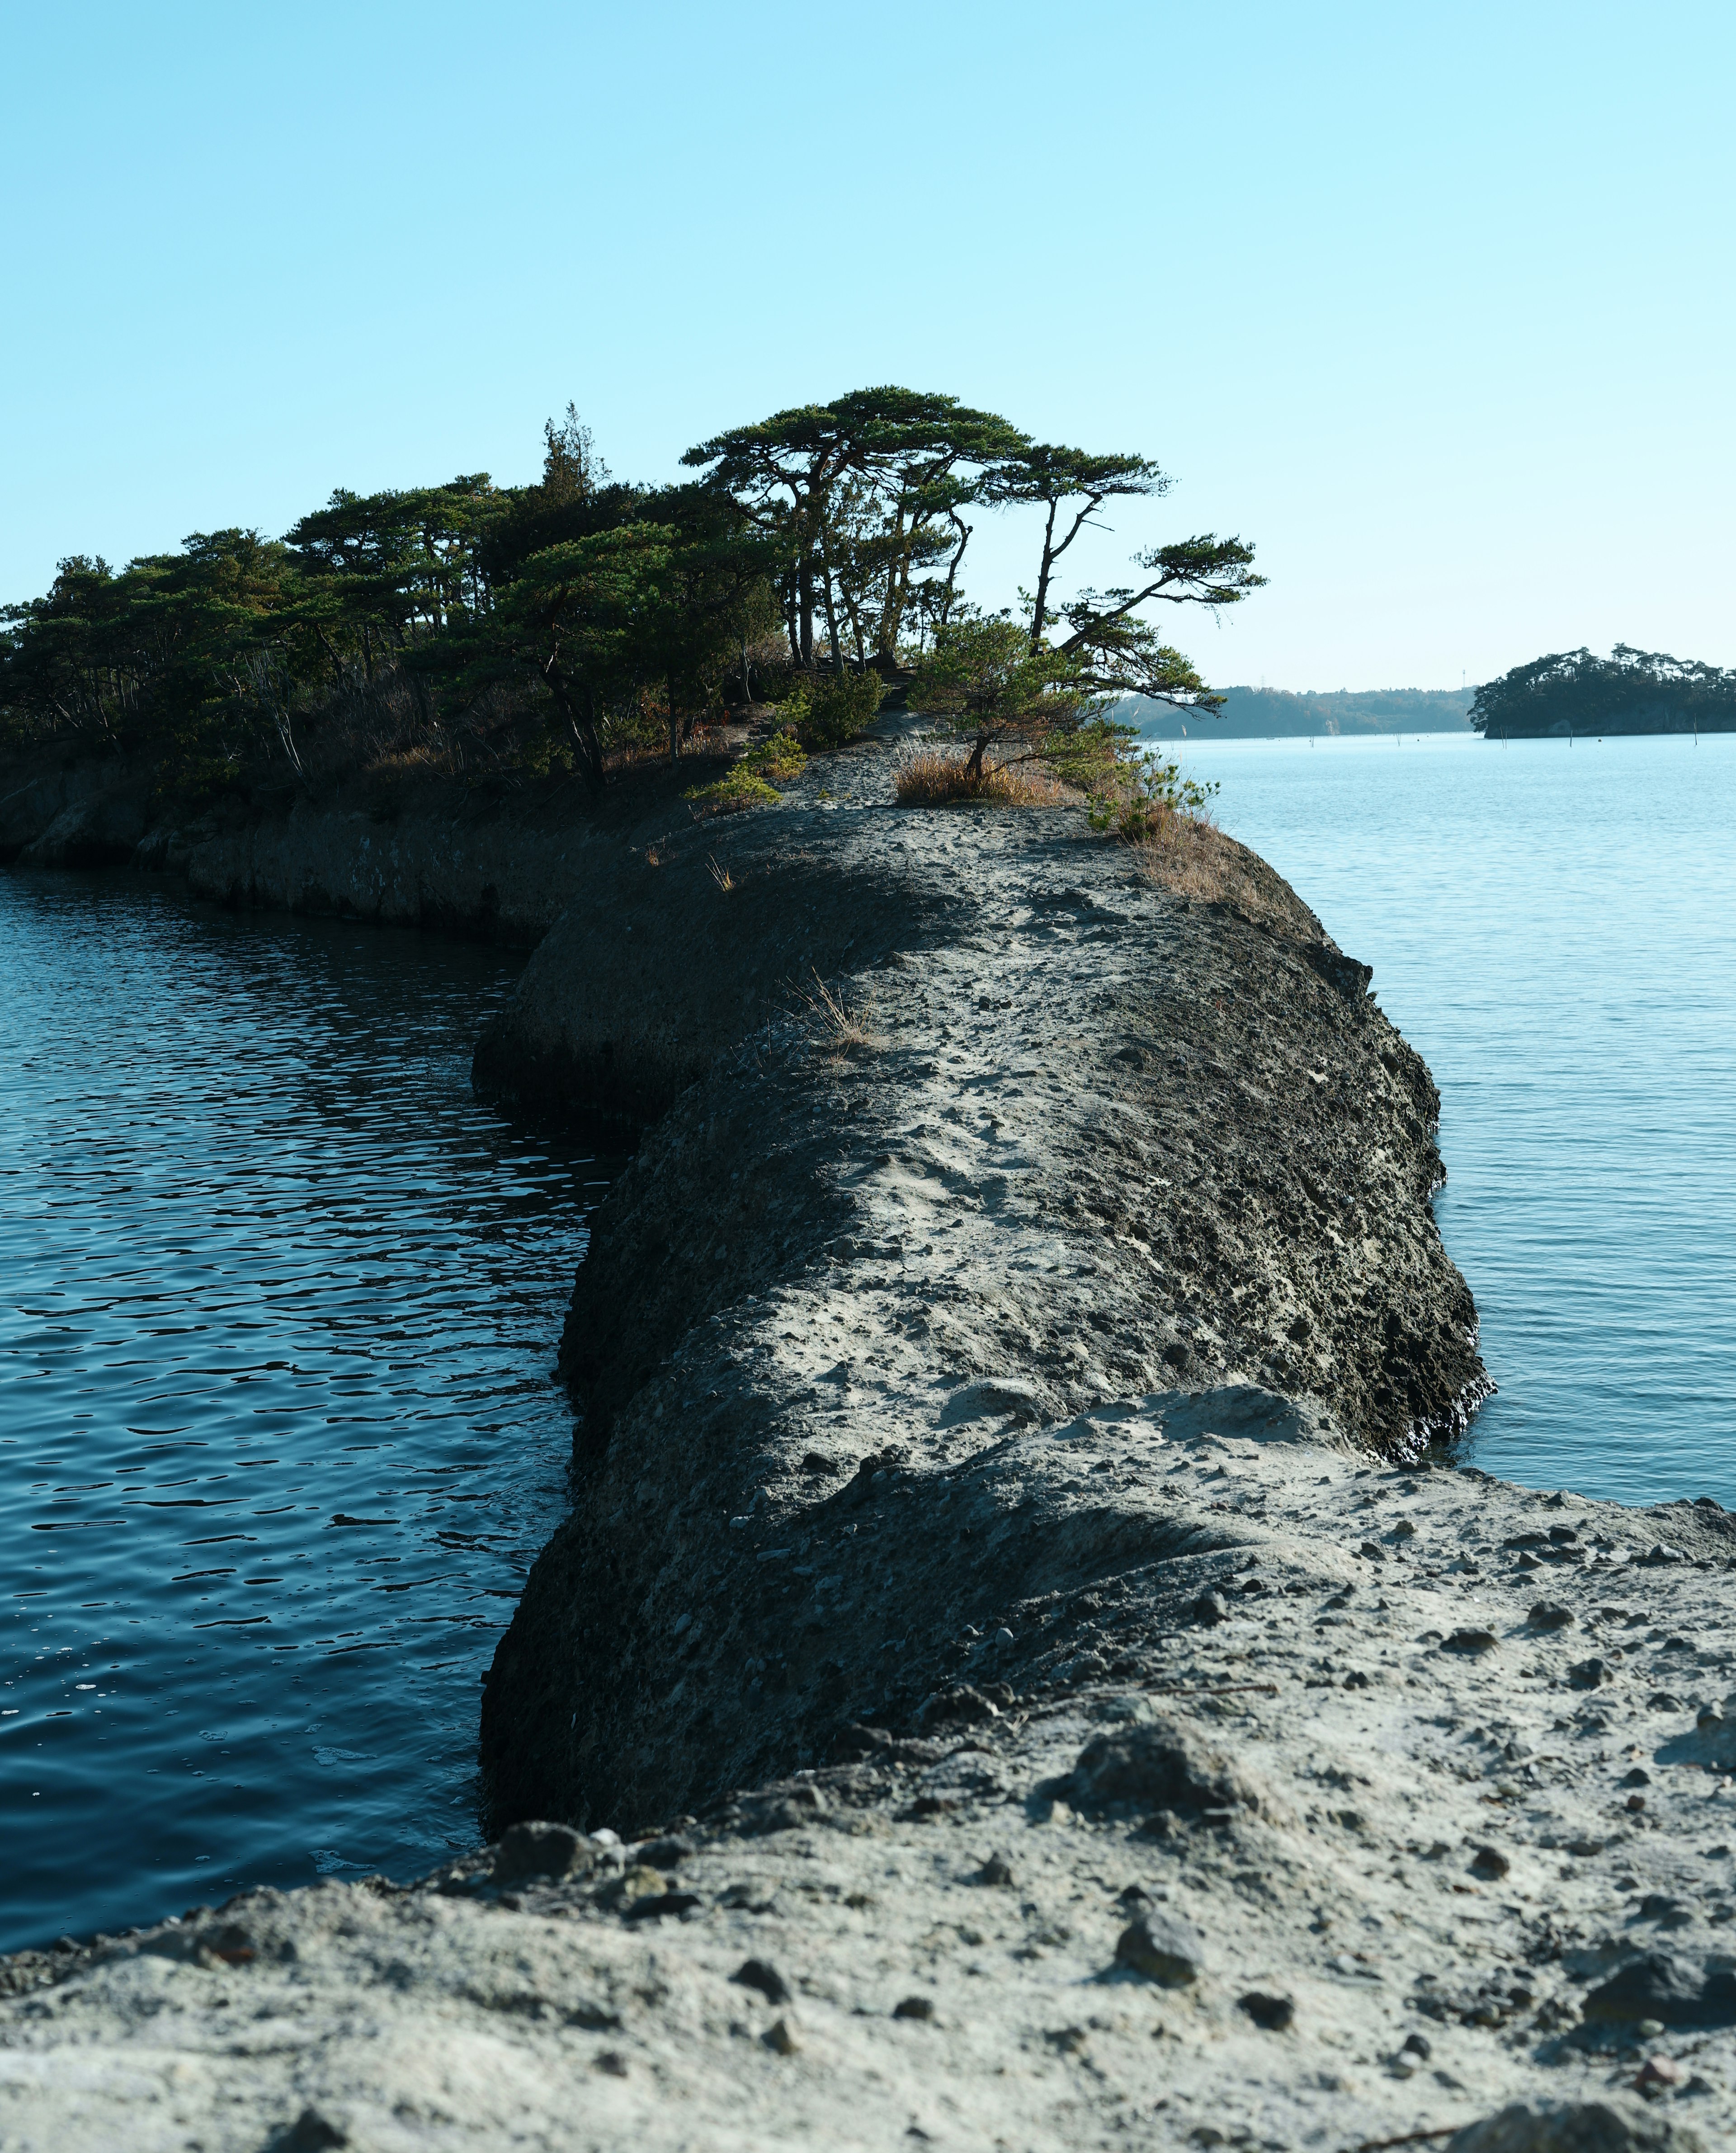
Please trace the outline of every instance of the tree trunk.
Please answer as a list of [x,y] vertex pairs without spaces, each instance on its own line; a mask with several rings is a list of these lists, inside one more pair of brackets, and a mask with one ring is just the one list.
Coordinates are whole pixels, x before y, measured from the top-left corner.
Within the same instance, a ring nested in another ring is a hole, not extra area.
[[949,563],[939,624],[944,626],[949,619],[955,593],[955,578],[973,529],[949,507],[946,512],[959,533],[958,542]]
[[1033,654],[1041,648],[1046,611],[1046,597],[1051,578],[1054,556],[1052,547],[1053,531],[1058,502],[1051,498],[1048,506],[1040,575],[1035,603],[1031,637],[1031,649]]
[[813,629],[813,581],[811,559],[805,556],[797,568],[797,589],[799,635],[797,654],[798,664],[803,669],[811,670],[812,666]]
[[678,764],[680,757],[680,729],[674,683],[672,674],[666,674],[665,679],[670,760],[672,766]]
[[592,792],[600,795],[604,781],[602,752],[596,727],[594,690],[586,683],[583,710],[578,705],[557,655],[551,655],[543,669],[545,679],[572,735]]

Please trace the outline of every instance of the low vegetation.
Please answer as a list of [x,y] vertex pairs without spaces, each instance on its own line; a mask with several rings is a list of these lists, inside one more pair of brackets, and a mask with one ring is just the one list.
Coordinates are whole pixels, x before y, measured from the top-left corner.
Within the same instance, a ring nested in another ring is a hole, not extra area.
[[840,1061],[879,1048],[886,1042],[873,1028],[868,1006],[853,1007],[841,991],[832,988],[815,972],[812,991],[798,986],[793,990],[795,1012],[827,1059]]
[[913,807],[985,804],[1015,806],[1056,805],[1075,797],[1045,769],[1025,764],[987,763],[973,769],[965,753],[925,746],[911,751],[899,763],[894,779],[895,796],[900,805]]
[[782,796],[756,771],[742,762],[730,769],[724,776],[708,784],[690,788],[683,796],[696,813],[702,816],[727,814],[762,806],[776,806]]
[[796,734],[784,729],[748,751],[742,760],[747,767],[772,783],[787,782],[798,776],[806,765],[808,757]]

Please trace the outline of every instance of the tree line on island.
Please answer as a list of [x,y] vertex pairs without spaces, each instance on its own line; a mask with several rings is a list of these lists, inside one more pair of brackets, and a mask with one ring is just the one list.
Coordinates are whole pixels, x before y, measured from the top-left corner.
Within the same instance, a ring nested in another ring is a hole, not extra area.
[[[680,755],[732,705],[781,704],[787,737],[808,748],[850,738],[874,715],[888,679],[916,674],[923,701],[961,731],[979,774],[985,756],[1037,756],[1066,776],[1100,781],[1127,766],[1130,732],[1110,712],[1130,695],[1208,710],[1216,699],[1159,626],[1165,605],[1234,605],[1261,584],[1248,544],[1206,533],[1136,552],[1125,583],[1059,594],[1072,548],[1107,501],[1163,496],[1172,481],[1144,456],[1090,452],[1036,442],[1002,418],[946,396],[890,387],[862,390],[715,435],[688,451],[685,482],[654,487],[614,478],[573,408],[546,426],[542,476],[529,486],[497,486],[486,474],[364,496],[341,489],[278,539],[238,527],[191,535],[180,550],[113,567],[94,555],[65,559],[45,595],[0,612],[0,737],[13,747],[57,741],[145,762],[164,786],[214,796],[262,771],[301,781],[395,757],[463,773],[576,771],[596,791],[624,763]],[[967,597],[962,571],[981,513],[1023,511],[1032,526],[1032,585],[1015,606],[986,608]]]
[[1519,667],[1478,690],[1470,713],[1470,725],[1489,740],[1736,730],[1736,671],[1616,644],[1607,660],[1585,649],[1550,654]]

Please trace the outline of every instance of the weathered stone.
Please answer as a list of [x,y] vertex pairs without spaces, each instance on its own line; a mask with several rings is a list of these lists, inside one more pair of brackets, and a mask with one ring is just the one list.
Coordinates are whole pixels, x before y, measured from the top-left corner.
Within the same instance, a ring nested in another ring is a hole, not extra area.
[[1586,2020],[1596,2023],[1657,2023],[1660,2027],[1706,2028],[1736,2025],[1736,1974],[1721,1970],[1707,1975],[1689,1963],[1658,1952],[1642,1955],[1587,1993],[1582,2008]]
[[1704,2153],[1704,2144],[1697,2133],[1674,2120],[1609,2100],[1582,2102],[1520,2101],[1509,2105],[1492,2117],[1459,2132],[1446,2141],[1447,2153]]
[[1615,1680],[1616,1670],[1608,1660],[1598,1656],[1594,1656],[1571,1665],[1567,1671],[1569,1683],[1576,1688],[1591,1689],[1608,1685]]
[[673,1871],[697,1851],[696,1842],[685,1835],[667,1835],[641,1843],[636,1850],[638,1860],[644,1864],[667,1871]]
[[1103,1732],[1093,1737],[1082,1751],[1071,1775],[1072,1799],[1081,1808],[1126,1804],[1194,1813],[1208,1809],[1260,1810],[1261,1792],[1226,1759],[1178,1723],[1159,1721]]
[[1154,1909],[1140,1915],[1123,1930],[1116,1945],[1116,1961],[1168,1987],[1181,1987],[1194,1982],[1202,1969],[1204,1947],[1195,1930],[1181,1920]]
[[528,1820],[512,1825],[502,1835],[493,1865],[492,1880],[497,1884],[505,1885],[587,1874],[596,1865],[596,1847],[584,1835],[565,1825]]

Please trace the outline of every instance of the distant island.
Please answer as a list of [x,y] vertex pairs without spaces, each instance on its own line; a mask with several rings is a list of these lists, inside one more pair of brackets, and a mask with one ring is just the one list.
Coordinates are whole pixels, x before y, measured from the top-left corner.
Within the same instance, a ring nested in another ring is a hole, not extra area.
[[1477,689],[1469,723],[1489,740],[1615,735],[1672,734],[1736,730],[1736,672],[1618,644],[1606,660],[1585,649],[1542,657]]
[[1234,685],[1217,691],[1224,699],[1218,710],[1180,710],[1143,698],[1128,698],[1117,714],[1153,737],[1166,740],[1194,737],[1258,738],[1327,735],[1352,736],[1464,730],[1471,710],[1473,691],[1392,689],[1358,691],[1296,691]]

